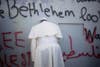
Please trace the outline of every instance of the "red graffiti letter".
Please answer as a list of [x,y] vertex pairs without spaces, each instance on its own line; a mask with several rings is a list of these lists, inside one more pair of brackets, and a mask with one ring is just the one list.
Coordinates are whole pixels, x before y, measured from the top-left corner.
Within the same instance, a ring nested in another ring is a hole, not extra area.
[[10,63],[16,65],[18,67],[20,66],[17,64],[16,63],[17,59],[17,55],[10,55]]
[[13,49],[13,47],[7,45],[7,42],[12,41],[12,39],[8,39],[6,38],[8,34],[9,35],[12,33],[10,32],[4,32],[2,33],[3,39],[3,44],[5,48],[9,48]]
[[26,59],[25,54],[22,53],[21,55],[22,59],[22,64],[21,62],[22,66],[20,67],[26,67]]
[[19,40],[20,41],[23,42],[25,41],[22,39],[18,39],[18,35],[24,33],[22,32],[15,32],[15,42],[16,46],[21,47],[25,47],[21,45],[18,45]]
[[4,67],[5,64],[3,58],[2,60],[0,56],[0,67]]
[[28,66],[30,66],[31,59],[31,55],[30,50],[28,53],[27,51],[28,61]]

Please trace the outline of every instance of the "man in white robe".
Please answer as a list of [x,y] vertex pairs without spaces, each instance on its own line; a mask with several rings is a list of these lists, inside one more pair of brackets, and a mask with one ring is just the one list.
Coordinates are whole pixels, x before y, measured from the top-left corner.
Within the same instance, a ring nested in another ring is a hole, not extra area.
[[58,25],[54,23],[46,21],[41,22],[43,23],[38,24],[35,26],[33,26],[29,34],[29,37],[28,38],[32,40],[31,47],[31,52],[32,60],[34,63],[34,67],[64,67],[64,65],[62,53],[61,49],[57,41],[58,41],[59,38],[62,38],[62,35]]

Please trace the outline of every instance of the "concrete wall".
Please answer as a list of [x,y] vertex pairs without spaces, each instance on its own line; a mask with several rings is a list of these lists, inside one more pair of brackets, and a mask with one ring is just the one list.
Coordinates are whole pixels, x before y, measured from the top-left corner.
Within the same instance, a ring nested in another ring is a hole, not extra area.
[[31,57],[30,48],[30,42],[28,39],[28,35],[32,26],[33,26],[39,23],[39,22],[42,17],[46,17],[48,20],[49,21],[59,24],[60,27],[63,34],[63,39],[60,40],[60,44],[62,49],[66,67],[100,67],[100,63],[99,65],[100,59],[100,17],[100,1],[98,0],[0,0],[0,67],[32,67]]

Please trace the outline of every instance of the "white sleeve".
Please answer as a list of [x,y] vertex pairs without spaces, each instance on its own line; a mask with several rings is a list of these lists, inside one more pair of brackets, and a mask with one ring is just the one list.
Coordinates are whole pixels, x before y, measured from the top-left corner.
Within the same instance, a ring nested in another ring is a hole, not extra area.
[[60,29],[58,25],[57,27],[57,32],[56,37],[58,38],[62,38],[63,37]]
[[32,29],[30,31],[28,38],[31,39],[31,47],[30,45],[31,55],[32,60],[34,63],[36,49],[37,46],[36,41],[36,36],[33,26]]
[[35,57],[36,50],[37,46],[36,43],[36,39],[32,39],[31,44],[31,58],[34,63]]
[[36,33],[35,35],[36,31],[35,33],[33,26],[32,29],[31,29],[28,37],[29,39],[33,39],[36,38]]

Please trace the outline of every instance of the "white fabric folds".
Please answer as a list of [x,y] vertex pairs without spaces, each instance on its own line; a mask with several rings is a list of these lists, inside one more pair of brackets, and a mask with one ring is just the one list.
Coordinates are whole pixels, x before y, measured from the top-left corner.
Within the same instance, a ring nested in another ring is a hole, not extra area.
[[58,43],[58,39],[57,41],[58,38],[62,38],[62,35],[58,25],[54,23],[46,21],[41,22],[43,23],[38,24],[35,26],[33,26],[29,34],[29,37],[28,38],[32,40],[31,45],[31,51],[32,61],[34,61],[34,67],[64,67],[64,65],[62,53],[61,49]]

